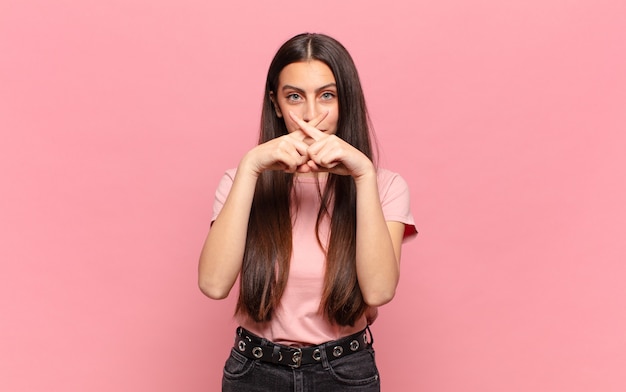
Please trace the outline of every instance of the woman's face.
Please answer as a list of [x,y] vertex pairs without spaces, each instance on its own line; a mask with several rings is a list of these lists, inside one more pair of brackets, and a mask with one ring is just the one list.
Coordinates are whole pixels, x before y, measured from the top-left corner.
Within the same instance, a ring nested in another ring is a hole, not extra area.
[[325,63],[317,60],[301,62],[292,63],[283,68],[279,75],[277,90],[270,93],[277,116],[282,117],[285,122],[288,132],[296,131],[300,127],[289,117],[289,110],[305,121],[310,121],[325,113],[329,114],[318,124],[311,124],[320,130],[329,134],[336,134],[339,115],[337,91],[335,79],[331,70]]

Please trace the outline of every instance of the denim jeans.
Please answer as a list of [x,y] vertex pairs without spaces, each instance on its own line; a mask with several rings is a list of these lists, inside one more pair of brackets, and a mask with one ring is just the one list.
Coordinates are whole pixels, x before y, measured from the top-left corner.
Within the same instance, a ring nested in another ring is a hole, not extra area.
[[225,364],[222,382],[222,392],[338,392],[345,391],[380,392],[380,380],[375,361],[373,347],[365,349],[347,356],[329,361],[324,350],[322,350],[322,357],[319,363],[304,365],[297,368],[249,359],[233,349]]

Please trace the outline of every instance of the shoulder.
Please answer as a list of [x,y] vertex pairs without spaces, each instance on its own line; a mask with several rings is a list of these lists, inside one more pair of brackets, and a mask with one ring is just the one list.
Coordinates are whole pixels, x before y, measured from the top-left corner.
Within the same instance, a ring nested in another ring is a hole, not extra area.
[[380,167],[378,168],[377,169],[377,175],[379,180],[384,179],[399,177],[401,177],[400,174],[385,168]]
[[222,186],[233,183],[237,170],[236,168],[230,168],[232,169],[228,169],[224,172],[220,181],[220,186]]
[[393,171],[383,168],[377,168],[377,178],[379,190],[381,194],[385,194],[391,190],[397,192],[408,192],[408,185],[404,178],[399,174]]
[[236,168],[232,168],[234,169],[229,169],[225,171],[220,180],[217,187],[216,192],[216,196],[218,200],[224,200],[230,191],[233,184],[236,172]]
[[404,241],[414,237],[417,233],[413,216],[411,212],[410,202],[410,194],[408,184],[401,175],[389,170],[379,168],[377,173],[378,175],[378,183],[382,209],[387,221],[397,221],[405,224]]
[[229,168],[231,169],[227,169],[224,174],[224,177],[227,177],[231,179],[231,180],[234,179],[235,175],[237,171],[237,168]]

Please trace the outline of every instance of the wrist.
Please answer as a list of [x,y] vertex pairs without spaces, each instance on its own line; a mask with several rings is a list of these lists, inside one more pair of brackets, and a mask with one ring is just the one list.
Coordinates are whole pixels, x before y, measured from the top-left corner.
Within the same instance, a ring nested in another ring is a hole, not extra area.
[[256,179],[259,177],[263,170],[260,169],[254,162],[251,156],[250,157],[251,152],[248,152],[241,160],[238,165],[237,172],[247,176],[252,177]]
[[353,178],[356,184],[365,183],[373,180],[376,181],[377,177],[377,173],[373,163],[369,162],[369,164],[364,168],[353,174]]

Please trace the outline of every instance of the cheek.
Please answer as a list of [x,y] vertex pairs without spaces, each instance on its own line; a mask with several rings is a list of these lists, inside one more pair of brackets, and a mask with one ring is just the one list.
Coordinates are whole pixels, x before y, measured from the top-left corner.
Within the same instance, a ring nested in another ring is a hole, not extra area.
[[284,122],[288,132],[292,132],[300,128],[298,126],[292,119],[288,118],[283,117]]
[[330,118],[328,118],[326,122],[327,122],[328,126],[326,127],[331,128],[336,130],[338,123],[338,117],[337,115],[333,115],[331,114]]

